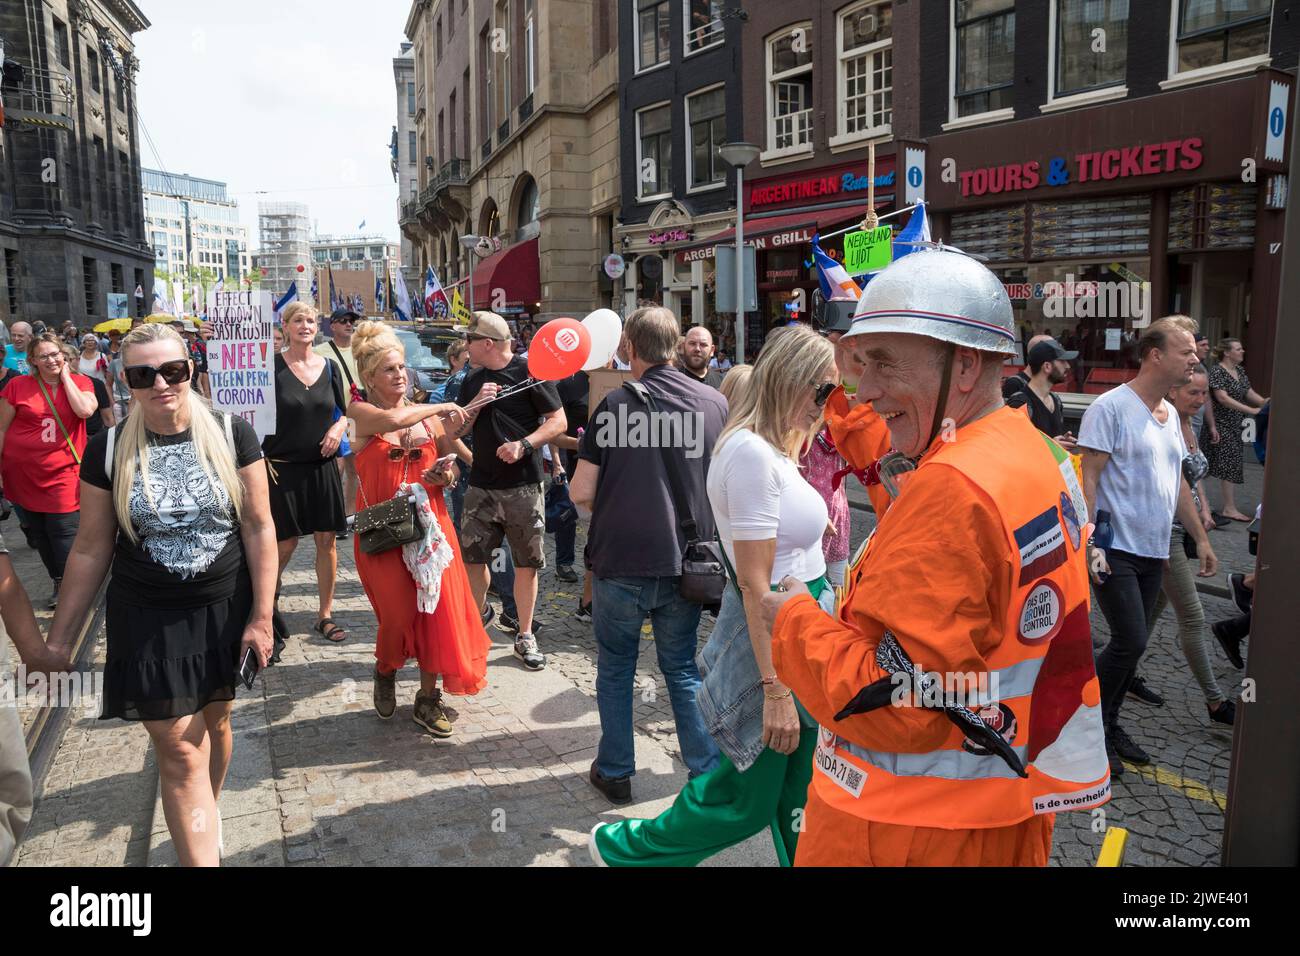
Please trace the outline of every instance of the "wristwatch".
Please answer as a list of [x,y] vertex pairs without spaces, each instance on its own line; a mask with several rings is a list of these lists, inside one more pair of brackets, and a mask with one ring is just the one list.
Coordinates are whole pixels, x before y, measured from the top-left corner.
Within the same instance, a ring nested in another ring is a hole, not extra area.
[[527,438],[520,439],[521,451],[521,457],[528,455],[534,452],[534,447]]

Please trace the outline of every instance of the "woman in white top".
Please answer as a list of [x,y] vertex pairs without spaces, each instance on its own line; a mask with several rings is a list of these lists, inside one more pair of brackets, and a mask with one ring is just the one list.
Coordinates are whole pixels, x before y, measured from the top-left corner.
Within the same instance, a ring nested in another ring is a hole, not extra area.
[[834,593],[827,583],[821,541],[829,523],[825,501],[798,471],[798,457],[821,425],[823,405],[839,381],[831,343],[805,327],[798,326],[769,341],[756,362],[749,382],[734,395],[728,422],[715,447],[706,484],[717,527],[732,572],[712,634],[698,661],[704,682],[696,698],[705,723],[723,754],[717,769],[692,779],[670,808],[654,820],[632,820],[596,826],[589,845],[595,862],[607,865],[692,865],[769,827],[781,865],[793,861],[817,734],[816,725],[777,678],[771,659],[771,633],[764,620],[760,598],[787,574],[805,582],[827,611],[833,610]]
[[78,371],[83,375],[106,383],[108,363],[101,353],[98,339],[91,333],[86,333],[81,339],[81,350],[78,356]]

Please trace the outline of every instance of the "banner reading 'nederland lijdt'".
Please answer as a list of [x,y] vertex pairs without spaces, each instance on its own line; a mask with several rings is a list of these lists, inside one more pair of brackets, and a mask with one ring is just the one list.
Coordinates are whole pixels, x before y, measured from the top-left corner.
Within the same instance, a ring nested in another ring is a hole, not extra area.
[[276,409],[274,379],[273,302],[271,293],[258,291],[220,292],[209,293],[207,310],[213,333],[207,344],[209,374],[212,398],[215,407],[238,415],[253,425],[259,441],[276,430]]

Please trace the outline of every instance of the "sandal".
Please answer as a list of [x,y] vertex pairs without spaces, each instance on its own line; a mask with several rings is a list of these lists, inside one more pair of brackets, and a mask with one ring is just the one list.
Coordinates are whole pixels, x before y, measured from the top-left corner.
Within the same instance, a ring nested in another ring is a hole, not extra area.
[[340,626],[330,618],[327,617],[318,621],[314,626],[313,630],[320,634],[328,640],[334,643],[341,643],[346,637],[347,633],[346,629]]

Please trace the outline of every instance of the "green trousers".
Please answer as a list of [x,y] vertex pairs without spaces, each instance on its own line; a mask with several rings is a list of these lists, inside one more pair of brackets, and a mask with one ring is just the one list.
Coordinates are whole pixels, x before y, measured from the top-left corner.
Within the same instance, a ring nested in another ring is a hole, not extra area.
[[717,852],[744,841],[765,828],[770,828],[780,866],[792,865],[812,771],[817,729],[803,727],[798,748],[787,756],[767,748],[743,774],[723,755],[717,768],[690,781],[669,808],[654,819],[618,821],[595,830],[595,843],[602,859],[610,866],[693,866]]

